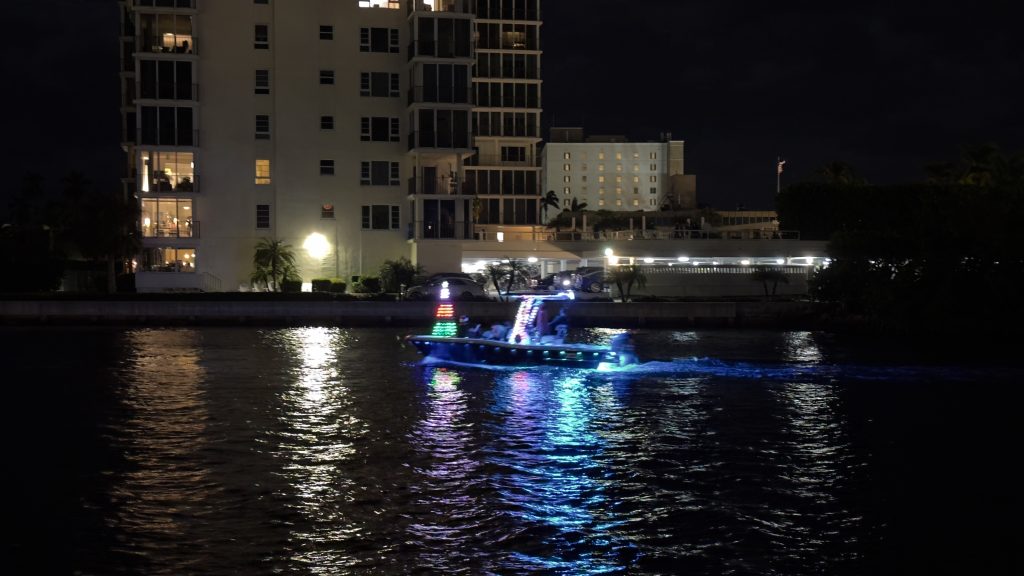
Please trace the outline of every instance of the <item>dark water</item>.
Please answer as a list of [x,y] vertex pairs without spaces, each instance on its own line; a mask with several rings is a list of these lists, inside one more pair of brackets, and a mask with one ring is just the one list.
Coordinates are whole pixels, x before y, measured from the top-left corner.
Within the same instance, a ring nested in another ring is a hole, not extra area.
[[[394,329],[0,329],[6,374],[7,522],[17,532],[8,538],[7,573],[154,574],[341,574],[358,573],[571,574],[1006,574],[1022,572],[1019,389],[1024,372],[1016,367],[908,357],[897,350],[852,346],[826,336],[799,332],[641,332],[637,349],[649,362],[625,373],[549,369],[491,371],[422,365],[413,351],[399,346]],[[613,333],[592,330],[582,336],[599,342]]]

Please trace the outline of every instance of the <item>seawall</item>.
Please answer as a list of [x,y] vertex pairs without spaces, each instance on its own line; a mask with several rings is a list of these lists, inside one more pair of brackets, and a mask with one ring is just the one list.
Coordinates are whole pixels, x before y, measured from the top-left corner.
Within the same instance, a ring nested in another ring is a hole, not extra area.
[[[11,325],[67,324],[72,325],[271,325],[391,326],[428,326],[433,322],[436,304],[432,302],[317,301],[93,300],[44,300],[0,300],[0,323]],[[578,301],[567,307],[571,325],[583,327],[807,327],[817,323],[813,304],[806,302],[645,302],[627,303]],[[457,302],[457,314],[467,316],[474,322],[488,323],[513,318],[517,303],[489,302]]]

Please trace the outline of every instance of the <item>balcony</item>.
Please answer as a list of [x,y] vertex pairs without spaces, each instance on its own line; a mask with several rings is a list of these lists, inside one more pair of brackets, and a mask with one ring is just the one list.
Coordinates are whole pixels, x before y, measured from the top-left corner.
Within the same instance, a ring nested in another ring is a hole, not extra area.
[[444,58],[459,58],[468,59],[472,57],[469,45],[459,46],[454,42],[447,42],[425,41],[412,41],[407,48],[407,54],[409,61],[417,57]]
[[195,9],[195,0],[134,0],[134,6],[139,7],[175,8]]
[[424,195],[455,195],[460,193],[460,188],[462,194],[469,194],[467,181],[462,181],[460,186],[460,182],[456,179],[444,177],[426,179],[422,178],[409,178],[407,181],[409,195],[423,194]]
[[470,105],[472,104],[470,87],[435,86],[428,87],[417,86],[407,90],[407,98],[408,104],[421,103],[464,104]]
[[470,138],[468,133],[452,134],[451,132],[443,131],[430,132],[424,131],[416,131],[408,134],[408,150],[421,149],[450,150],[470,150]]
[[191,193],[199,191],[198,177],[194,176],[163,174],[159,173],[148,180],[148,187],[146,182],[142,182],[143,186],[142,193],[160,193],[183,192]]

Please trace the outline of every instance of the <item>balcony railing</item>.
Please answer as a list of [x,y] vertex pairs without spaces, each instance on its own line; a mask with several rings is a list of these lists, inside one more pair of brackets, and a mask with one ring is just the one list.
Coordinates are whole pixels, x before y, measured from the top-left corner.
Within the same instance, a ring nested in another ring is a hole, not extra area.
[[427,88],[423,86],[415,86],[407,91],[407,99],[409,104],[418,103],[470,104],[472,104],[471,91],[470,87],[457,88],[450,86],[439,86]]
[[150,178],[148,190],[140,190],[140,192],[151,193],[186,192],[191,193],[199,191],[199,187],[198,176],[160,175]]
[[144,53],[151,53],[174,54],[189,55],[198,54],[195,38],[189,35],[168,36],[155,36],[139,37],[136,43],[138,51]]
[[426,11],[471,14],[474,13],[474,0],[433,0],[433,7],[425,2],[419,2],[415,0],[409,0],[407,11],[411,13],[413,11]]
[[460,182],[456,179],[441,177],[428,179],[420,178],[409,178],[407,181],[409,195],[423,194],[426,195],[453,195],[461,193],[468,194],[468,182],[464,181]]
[[440,220],[424,221],[420,220],[415,222],[415,229],[418,233],[416,238],[423,239],[456,239],[461,240],[469,238],[468,227],[466,222],[462,221],[448,221]]
[[476,154],[464,163],[468,166],[506,166],[529,167],[540,167],[539,158],[511,159],[503,159],[500,155],[494,154]]
[[134,0],[134,5],[138,7],[178,8],[195,9],[195,0]]
[[143,238],[199,238],[199,221],[195,220],[187,219],[186,220],[158,222],[148,225],[142,224],[141,229]]
[[408,47],[407,54],[410,60],[417,56],[421,56],[441,58],[471,58],[471,52],[468,44],[461,47],[452,42],[439,43],[435,41],[427,41],[423,40],[411,42]]
[[468,132],[464,134],[453,134],[449,132],[435,132],[415,131],[408,134],[408,149],[411,150],[419,148],[432,149],[458,149],[462,150],[469,149],[470,138]]

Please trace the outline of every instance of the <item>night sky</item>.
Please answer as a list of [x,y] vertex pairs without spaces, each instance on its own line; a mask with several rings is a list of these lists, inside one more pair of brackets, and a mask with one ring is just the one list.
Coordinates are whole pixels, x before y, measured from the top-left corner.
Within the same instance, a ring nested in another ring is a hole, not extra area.
[[[925,163],[956,158],[962,144],[994,142],[1007,150],[1024,149],[1024,37],[1020,4],[987,0],[956,5],[909,2],[687,2],[676,0],[544,0],[544,126],[583,125],[589,134],[624,134],[636,140],[656,139],[662,131],[687,141],[687,171],[697,175],[699,201],[720,208],[772,208],[776,156],[787,158],[783,184],[808,177],[827,162],[847,161],[873,184],[922,179]],[[3,7],[8,49],[1,55],[6,109],[0,169],[7,178],[2,194],[18,189],[27,170],[41,172],[54,184],[70,170],[80,170],[102,185],[116,186],[120,175],[117,7],[113,0],[6,0]]]

